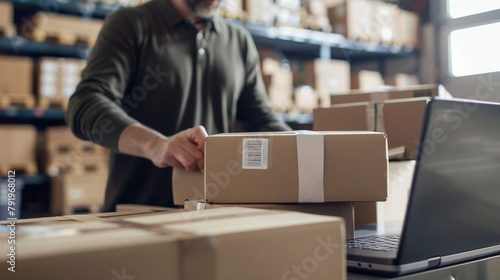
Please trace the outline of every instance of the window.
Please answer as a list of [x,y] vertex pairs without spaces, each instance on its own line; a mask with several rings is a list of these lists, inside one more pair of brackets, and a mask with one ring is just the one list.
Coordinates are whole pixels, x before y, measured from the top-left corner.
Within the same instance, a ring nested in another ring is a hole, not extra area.
[[500,22],[497,23],[477,26],[475,27],[459,29],[455,30],[450,33],[450,54],[451,74],[456,77],[485,73],[500,71],[500,35]]
[[483,13],[489,11],[500,9],[500,1],[496,0],[448,0],[448,15],[452,18],[458,18],[476,14]]

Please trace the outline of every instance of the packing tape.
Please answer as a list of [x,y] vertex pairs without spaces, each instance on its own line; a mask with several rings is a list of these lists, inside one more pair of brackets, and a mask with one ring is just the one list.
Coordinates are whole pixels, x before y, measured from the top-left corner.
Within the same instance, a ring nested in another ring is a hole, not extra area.
[[299,188],[299,195],[298,199],[299,203],[320,203],[324,202],[324,139],[323,135],[317,132],[309,131],[296,131],[298,168]]

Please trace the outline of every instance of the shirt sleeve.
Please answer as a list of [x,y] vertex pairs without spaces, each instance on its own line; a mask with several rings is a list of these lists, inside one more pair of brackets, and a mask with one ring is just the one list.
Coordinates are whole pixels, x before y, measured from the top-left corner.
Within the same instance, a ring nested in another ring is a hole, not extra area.
[[261,74],[259,58],[258,52],[253,40],[247,31],[242,31],[245,35],[244,39],[246,47],[245,85],[238,101],[237,108],[237,119],[241,124],[242,129],[245,131],[257,132],[258,131],[283,131],[292,130],[288,125],[278,119],[267,98],[267,94]]
[[126,126],[138,122],[127,114],[120,105],[129,80],[136,66],[136,51],[138,43],[138,28],[134,28],[127,9],[123,9],[107,16],[96,43],[87,61],[87,65],[82,74],[82,79],[75,92],[70,99],[65,119],[75,135],[81,139],[88,140],[116,151],[120,134]]

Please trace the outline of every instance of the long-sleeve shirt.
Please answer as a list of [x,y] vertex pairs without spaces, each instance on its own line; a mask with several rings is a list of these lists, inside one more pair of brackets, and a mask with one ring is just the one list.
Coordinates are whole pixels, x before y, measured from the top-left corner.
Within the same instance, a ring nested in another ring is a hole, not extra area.
[[258,53],[251,37],[245,29],[228,24],[217,16],[209,21],[203,29],[198,30],[179,13],[168,0],[155,0],[138,7],[121,9],[107,17],[98,39],[87,61],[87,65],[82,74],[82,80],[70,100],[66,120],[77,137],[97,143],[110,149],[110,171],[106,191],[104,211],[113,211],[116,204],[125,203],[172,206],[172,168],[157,168],[147,159],[122,154],[117,151],[118,140],[123,129],[130,124],[141,123],[168,136],[198,125],[204,126],[209,134],[231,132],[237,120],[244,131],[269,131],[290,130],[288,126],[277,119],[268,102],[260,71]]

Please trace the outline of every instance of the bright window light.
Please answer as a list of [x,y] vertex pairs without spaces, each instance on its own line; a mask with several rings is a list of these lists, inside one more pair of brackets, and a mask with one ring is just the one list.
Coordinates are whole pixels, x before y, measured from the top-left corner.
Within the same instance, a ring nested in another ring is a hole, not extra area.
[[455,30],[450,33],[450,50],[452,75],[459,77],[463,76],[500,71],[500,35],[500,22],[496,23]]
[[476,14],[483,13],[489,11],[500,9],[500,1],[496,0],[448,0],[448,10],[450,18],[458,18]]

